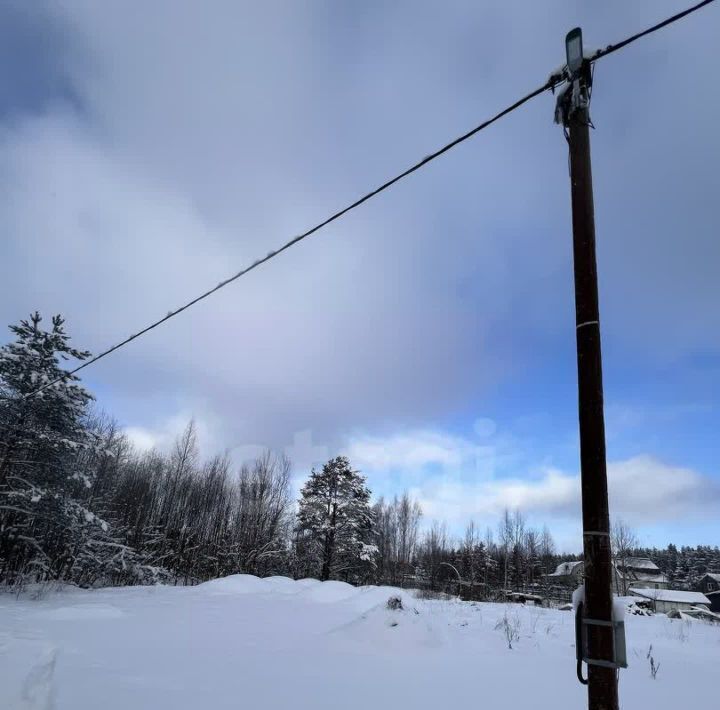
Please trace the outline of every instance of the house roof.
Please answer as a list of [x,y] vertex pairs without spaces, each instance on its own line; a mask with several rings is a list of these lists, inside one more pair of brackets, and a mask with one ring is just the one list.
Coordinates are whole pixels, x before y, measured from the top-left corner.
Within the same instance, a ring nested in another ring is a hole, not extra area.
[[616,560],[616,562],[628,568],[639,570],[656,572],[660,571],[657,565],[651,560],[647,558],[630,557],[622,559]]
[[667,602],[673,602],[691,604],[700,604],[709,605],[710,601],[705,595],[699,592],[693,592],[678,590],[663,590],[639,588],[631,588],[630,593],[652,600]]
[[720,582],[720,573],[709,573],[709,572],[702,576],[705,577],[709,577],[716,581]]
[[566,561],[559,564],[554,572],[549,575],[547,575],[551,577],[556,576],[567,576],[572,574],[578,565],[583,565],[583,560],[575,560],[573,561]]

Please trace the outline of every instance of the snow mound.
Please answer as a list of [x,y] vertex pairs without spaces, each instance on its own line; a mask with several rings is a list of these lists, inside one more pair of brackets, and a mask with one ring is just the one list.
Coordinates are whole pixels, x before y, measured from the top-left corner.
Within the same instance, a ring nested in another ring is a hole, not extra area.
[[197,586],[197,589],[210,592],[214,594],[241,594],[256,593],[262,590],[263,582],[259,577],[253,575],[241,574],[237,574],[221,578],[208,581]]
[[323,603],[333,603],[346,600],[361,593],[361,590],[347,583],[338,581],[325,581],[315,585],[307,586],[302,593],[303,598],[305,599]]
[[296,581],[284,576],[272,576],[260,580],[262,588],[267,591],[284,594],[295,594],[300,592],[302,587],[298,586]]
[[364,612],[379,606],[385,606],[391,596],[399,597],[405,609],[412,609],[416,601],[404,590],[393,587],[380,587],[374,586],[356,587],[342,581],[321,581],[311,578],[296,580],[281,576],[262,578],[251,575],[238,574],[214,580],[198,585],[197,589],[216,594],[254,594],[297,595],[304,600],[318,603],[331,604],[342,602],[358,612]]
[[[362,594],[364,588],[358,588],[344,582],[334,581],[322,582],[316,579],[308,578],[300,580],[294,580],[288,577],[276,576],[262,578],[252,575],[236,574],[202,583],[196,589],[222,595],[229,594],[260,594],[299,595],[306,600],[324,603],[332,603],[346,600],[352,597]],[[393,589],[388,587],[385,596]]]
[[[382,602],[378,602],[380,595],[372,593],[360,594],[351,600],[353,606],[359,606],[363,603],[373,605],[348,622],[329,630],[328,635],[351,648],[364,647],[370,649],[369,653],[396,654],[405,654],[410,647],[421,653],[435,652],[447,644],[447,633],[448,619],[443,616],[422,613],[426,610],[409,605],[413,600],[409,597],[396,593],[388,596],[386,587],[382,596]],[[390,596],[402,598],[403,608],[394,610],[388,608],[387,603]]]

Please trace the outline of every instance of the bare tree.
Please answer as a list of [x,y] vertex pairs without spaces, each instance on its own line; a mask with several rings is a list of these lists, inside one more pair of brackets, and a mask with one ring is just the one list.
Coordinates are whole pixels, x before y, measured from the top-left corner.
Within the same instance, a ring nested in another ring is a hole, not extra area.
[[525,549],[525,531],[526,527],[525,519],[518,508],[511,514],[509,510],[505,508],[498,530],[504,558],[504,588],[508,589],[511,567],[514,585],[517,585],[524,565]]
[[547,525],[544,525],[540,537],[540,554],[544,565],[547,560],[551,560],[555,556],[556,552],[555,544],[550,530]]
[[551,573],[551,569],[556,553],[555,543],[550,530],[547,525],[544,525],[540,535],[539,550],[540,562],[544,577],[543,578],[544,582],[547,583],[547,575]]
[[243,465],[240,471],[237,492],[237,500],[234,512],[234,522],[235,536],[234,551],[239,569],[247,573],[262,574],[268,558],[281,555],[286,551],[286,537],[290,504],[289,486],[291,465],[289,459],[283,455],[277,456],[267,451],[249,465]]
[[418,544],[419,526],[422,513],[419,503],[411,498],[407,491],[399,499],[396,495],[392,502],[387,502],[381,497],[373,507],[376,523],[376,544],[378,548],[378,580],[394,585],[403,583],[404,576],[412,570]]
[[480,542],[478,530],[473,520],[466,526],[464,539],[462,545],[461,554],[463,573],[469,582],[474,586],[479,570],[478,559],[478,546]]
[[627,561],[634,549],[638,547],[639,542],[635,531],[623,519],[618,519],[613,522],[611,530],[611,543],[612,551],[615,562],[616,591],[626,596],[628,589],[628,578]]
[[407,490],[399,500],[395,500],[397,527],[397,559],[401,576],[410,568],[415,554],[418,540],[419,524],[422,515],[422,511],[419,503],[412,500]]
[[448,540],[447,529],[444,523],[433,521],[430,529],[426,533],[423,541],[421,557],[430,579],[431,588],[435,589],[439,589],[442,575],[442,566],[450,555]]
[[524,544],[526,553],[525,557],[526,565],[526,579],[531,586],[535,581],[536,574],[541,565],[540,548],[540,535],[535,529],[531,528],[525,534]]
[[508,588],[508,575],[509,569],[510,551],[513,539],[513,521],[509,509],[506,508],[503,512],[503,516],[498,527],[498,538],[500,542],[503,558],[503,566],[504,572],[503,587],[506,591]]

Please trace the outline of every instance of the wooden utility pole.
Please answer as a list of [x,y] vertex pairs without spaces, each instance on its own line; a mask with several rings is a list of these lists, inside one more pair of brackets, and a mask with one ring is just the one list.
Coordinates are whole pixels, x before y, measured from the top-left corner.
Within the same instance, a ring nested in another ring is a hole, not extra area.
[[587,646],[581,654],[588,667],[588,710],[619,710],[612,600],[612,567],[606,463],[601,353],[593,197],[589,131],[590,121],[588,108],[591,77],[587,60],[583,56],[580,29],[570,32],[566,40],[568,60],[568,86],[557,104],[569,144],[572,210],[579,415],[585,592],[580,622],[587,637]]
[[[587,624],[588,656],[592,659],[614,662],[614,641],[612,623],[612,570],[603,403],[602,372],[592,183],[589,136],[589,116],[586,106],[574,112],[569,120],[569,131],[575,287],[580,447],[585,586],[584,619],[603,622]],[[616,668],[588,664],[589,710],[618,710],[617,672]]]

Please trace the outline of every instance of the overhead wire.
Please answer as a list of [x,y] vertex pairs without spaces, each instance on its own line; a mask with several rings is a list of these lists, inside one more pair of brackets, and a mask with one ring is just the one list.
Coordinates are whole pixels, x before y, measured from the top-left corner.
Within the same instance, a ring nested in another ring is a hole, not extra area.
[[588,57],[589,61],[593,62],[620,50],[640,39],[676,22],[716,1],[714,0],[702,0],[702,1],[644,30],[617,43],[608,45]]
[[169,320],[265,263],[305,239],[400,181],[510,113],[540,94],[558,84],[549,79],[546,83],[526,95],[484,122],[425,157],[401,173],[392,178],[316,225],[285,243],[280,247],[206,291],[137,332],[89,359],[60,377],[47,383],[25,395],[26,399],[33,396],[73,375],[107,356]]

